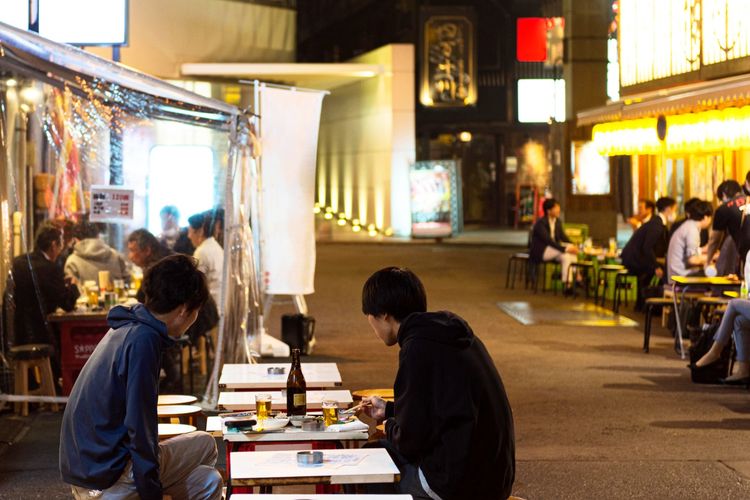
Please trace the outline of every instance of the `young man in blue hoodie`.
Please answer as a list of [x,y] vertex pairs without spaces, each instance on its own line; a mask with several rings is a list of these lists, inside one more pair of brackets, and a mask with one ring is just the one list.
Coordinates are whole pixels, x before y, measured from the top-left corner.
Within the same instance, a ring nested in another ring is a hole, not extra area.
[[401,482],[395,487],[398,492],[410,494],[416,499],[448,500],[459,499],[506,499],[511,493],[515,470],[514,435],[512,412],[499,374],[483,344],[463,319],[450,312],[426,312],[426,295],[420,279],[408,269],[389,267],[374,273],[363,286],[362,309],[376,335],[388,346],[400,344],[399,367],[394,386],[394,403],[376,397],[368,398],[370,405],[363,411],[378,422],[385,420],[386,440],[380,444],[387,448],[401,472]]
[[60,468],[63,480],[71,486],[75,498],[128,499],[160,499],[165,495],[180,498],[217,500],[221,498],[222,479],[215,467],[217,451],[214,438],[204,432],[195,432],[158,443],[157,404],[160,363],[163,351],[174,343],[173,337],[180,337],[195,320],[199,310],[209,296],[204,274],[197,269],[194,259],[183,255],[174,255],[157,262],[146,272],[142,284],[144,303],[132,307],[116,306],[107,314],[111,329],[98,345],[85,365],[74,386],[64,413],[60,440]]

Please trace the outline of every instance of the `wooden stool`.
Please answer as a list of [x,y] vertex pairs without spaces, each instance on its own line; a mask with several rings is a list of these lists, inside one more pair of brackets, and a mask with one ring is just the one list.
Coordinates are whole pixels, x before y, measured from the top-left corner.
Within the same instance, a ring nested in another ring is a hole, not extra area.
[[512,254],[508,261],[505,288],[514,289],[516,280],[520,271],[521,276],[523,276],[526,286],[528,286],[528,280],[526,277],[527,273],[526,270],[528,265],[529,255],[530,254],[521,252],[519,253]]
[[[15,395],[29,395],[56,396],[55,387],[50,361],[50,356],[52,352],[52,346],[45,344],[26,344],[10,348],[10,356],[15,362],[14,376],[15,380]],[[28,385],[28,372],[31,367],[35,369],[39,377],[39,388],[31,391]],[[17,402],[15,406],[15,411],[20,412],[22,416],[28,416],[28,402]],[[57,411],[59,406],[55,403],[51,403],[51,411]]]
[[674,304],[673,298],[667,297],[646,298],[645,305],[644,339],[643,348],[644,353],[648,353],[649,349],[652,319],[654,311],[654,309],[661,307],[668,307]]
[[198,429],[191,425],[180,424],[162,423],[158,423],[158,434],[159,440],[163,440],[196,431]]
[[202,408],[195,405],[166,405],[162,406],[157,406],[157,417],[160,419],[168,420],[168,423],[185,423],[196,426],[196,417],[202,413]]
[[376,396],[387,401],[394,401],[394,393],[393,389],[387,389],[383,388],[381,389],[365,389],[354,391],[352,391],[352,397],[354,401],[359,401],[365,397],[369,397]]
[[157,403],[158,406],[173,405],[190,405],[197,402],[197,397],[190,395],[159,395]]

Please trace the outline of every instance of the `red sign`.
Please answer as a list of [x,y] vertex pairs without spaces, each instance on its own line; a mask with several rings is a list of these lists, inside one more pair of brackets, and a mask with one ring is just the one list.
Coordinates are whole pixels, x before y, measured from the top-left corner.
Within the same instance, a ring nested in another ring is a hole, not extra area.
[[547,57],[547,20],[544,18],[517,18],[517,60],[521,62],[544,62]]

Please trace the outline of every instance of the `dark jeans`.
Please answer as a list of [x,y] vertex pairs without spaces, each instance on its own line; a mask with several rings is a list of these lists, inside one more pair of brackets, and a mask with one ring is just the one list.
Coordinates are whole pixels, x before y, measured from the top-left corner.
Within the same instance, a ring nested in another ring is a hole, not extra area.
[[370,484],[365,486],[365,493],[392,494],[410,494],[414,499],[423,500],[432,500],[422,487],[419,477],[417,465],[409,463],[406,458],[401,455],[389,441],[385,440],[366,443],[364,448],[385,448],[398,468],[401,476],[399,483],[390,483]]

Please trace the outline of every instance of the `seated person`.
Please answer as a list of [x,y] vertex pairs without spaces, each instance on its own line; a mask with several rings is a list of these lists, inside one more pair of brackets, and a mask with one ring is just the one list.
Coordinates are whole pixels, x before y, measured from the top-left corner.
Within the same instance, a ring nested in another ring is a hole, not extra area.
[[210,292],[216,304],[221,304],[221,292],[223,280],[223,271],[224,253],[222,248],[213,236],[211,232],[211,226],[212,220],[208,217],[206,212],[191,216],[188,220],[189,225],[188,230],[188,236],[195,249],[194,256],[198,263],[198,267],[206,276]]
[[[721,205],[716,209],[711,230],[709,236],[707,255],[708,264],[716,263],[717,267],[729,272],[722,272],[722,274],[737,273],[739,259],[745,257],[741,250],[745,248],[747,238],[741,229],[743,218],[743,210],[746,199],[739,182],[732,180],[728,180],[721,183],[717,189],[717,198],[721,201]],[[733,248],[727,251],[726,240],[731,240]],[[721,248],[721,255],[716,255]]]
[[74,498],[137,498],[160,499],[164,495],[180,498],[219,500],[222,496],[222,478],[214,466],[217,459],[217,450],[214,438],[205,432],[194,432],[158,442],[157,407],[159,366],[163,350],[174,343],[173,338],[181,336],[195,320],[208,295],[205,276],[198,270],[193,258],[176,254],[159,261],[145,273],[142,287],[145,293],[145,303],[131,307],[115,306],[108,314],[110,330],[91,355],[75,383],[63,415],[60,439],[60,471],[65,482],[71,485]]
[[[14,345],[33,344],[50,344],[57,351],[57,336],[53,334],[45,317],[59,308],[69,311],[74,310],[79,291],[73,280],[65,278],[62,269],[56,263],[57,257],[64,247],[63,234],[59,228],[49,222],[39,226],[35,239],[35,247],[32,252],[18,256],[13,260],[11,275],[13,282],[13,297],[15,302],[14,321]],[[52,369],[56,379],[60,376],[59,356],[52,354],[51,359]]]
[[126,262],[121,254],[109,246],[100,238],[100,226],[81,219],[74,228],[74,236],[77,240],[73,247],[73,251],[66,261],[65,266],[65,274],[76,279],[81,286],[86,281],[92,280],[98,283],[99,271],[109,271],[111,280],[118,279],[126,279],[128,275]]
[[687,220],[683,222],[673,234],[669,242],[666,260],[667,268],[667,283],[673,284],[672,276],[685,276],[701,274],[706,261],[706,256],[703,252],[700,243],[700,232],[710,226],[713,208],[710,203],[698,200],[691,205]]
[[[137,229],[130,234],[127,241],[128,255],[129,260],[145,272],[160,260],[174,253],[163,246],[152,233],[145,229]],[[179,388],[180,378],[180,347],[175,345],[175,348],[166,350],[163,355],[162,366],[166,375],[160,382],[160,393],[176,392]],[[193,345],[199,336],[204,335],[218,324],[219,317],[216,305],[211,295],[200,309],[197,319],[186,332]],[[142,303],[146,300],[142,287],[137,293],[137,300]]]
[[378,397],[364,398],[369,405],[363,411],[378,422],[385,420],[386,440],[376,443],[388,450],[402,473],[399,484],[383,487],[421,499],[439,498],[443,500],[490,498],[505,499],[510,495],[515,473],[514,431],[512,413],[500,376],[484,345],[463,319],[450,312],[426,312],[426,297],[424,288],[418,277],[406,268],[389,267],[376,272],[365,283],[362,294],[362,310],[374,332],[387,346],[400,345],[399,366],[394,385],[394,402],[386,402]]
[[159,236],[159,240],[162,245],[171,250],[173,249],[180,235],[180,230],[179,223],[180,213],[176,206],[170,205],[166,205],[160,211],[160,216],[162,231]]
[[559,219],[561,211],[560,205],[554,198],[544,200],[542,207],[545,215],[536,221],[532,230],[530,253],[530,261],[534,264],[538,264],[544,261],[557,261],[561,263],[561,278],[567,290],[568,287],[568,270],[571,263],[577,262],[578,249],[564,233],[561,220]]
[[139,229],[132,232],[128,237],[127,243],[128,259],[135,265],[139,267],[145,272],[154,264],[164,257],[173,254],[168,248],[161,244],[154,235],[145,229]]
[[[703,200],[698,199],[700,198],[692,197],[684,203],[684,208],[685,216],[682,218],[677,220],[669,227],[668,236],[668,241],[671,241],[672,236],[683,223],[690,219],[690,215],[695,205]],[[706,247],[709,236],[709,229],[708,228],[700,230],[700,247]]]
[[650,220],[654,214],[655,208],[655,204],[652,200],[644,199],[640,199],[638,202],[638,212],[629,218],[627,220],[628,224],[635,230]]
[[734,336],[735,344],[737,353],[734,373],[725,379],[723,383],[742,385],[750,384],[750,300],[742,298],[730,300],[719,327],[714,337],[714,342],[708,352],[694,364],[698,368],[706,366],[718,360],[724,348],[730,340],[730,335]]
[[643,291],[648,287],[655,276],[661,279],[664,272],[662,268],[657,262],[657,258],[665,257],[667,249],[667,225],[675,220],[676,201],[668,197],[663,197],[656,201],[657,214],[635,231],[623,249],[621,256],[622,262],[629,272],[638,277],[638,292],[635,310],[642,310],[644,302],[644,296]]

